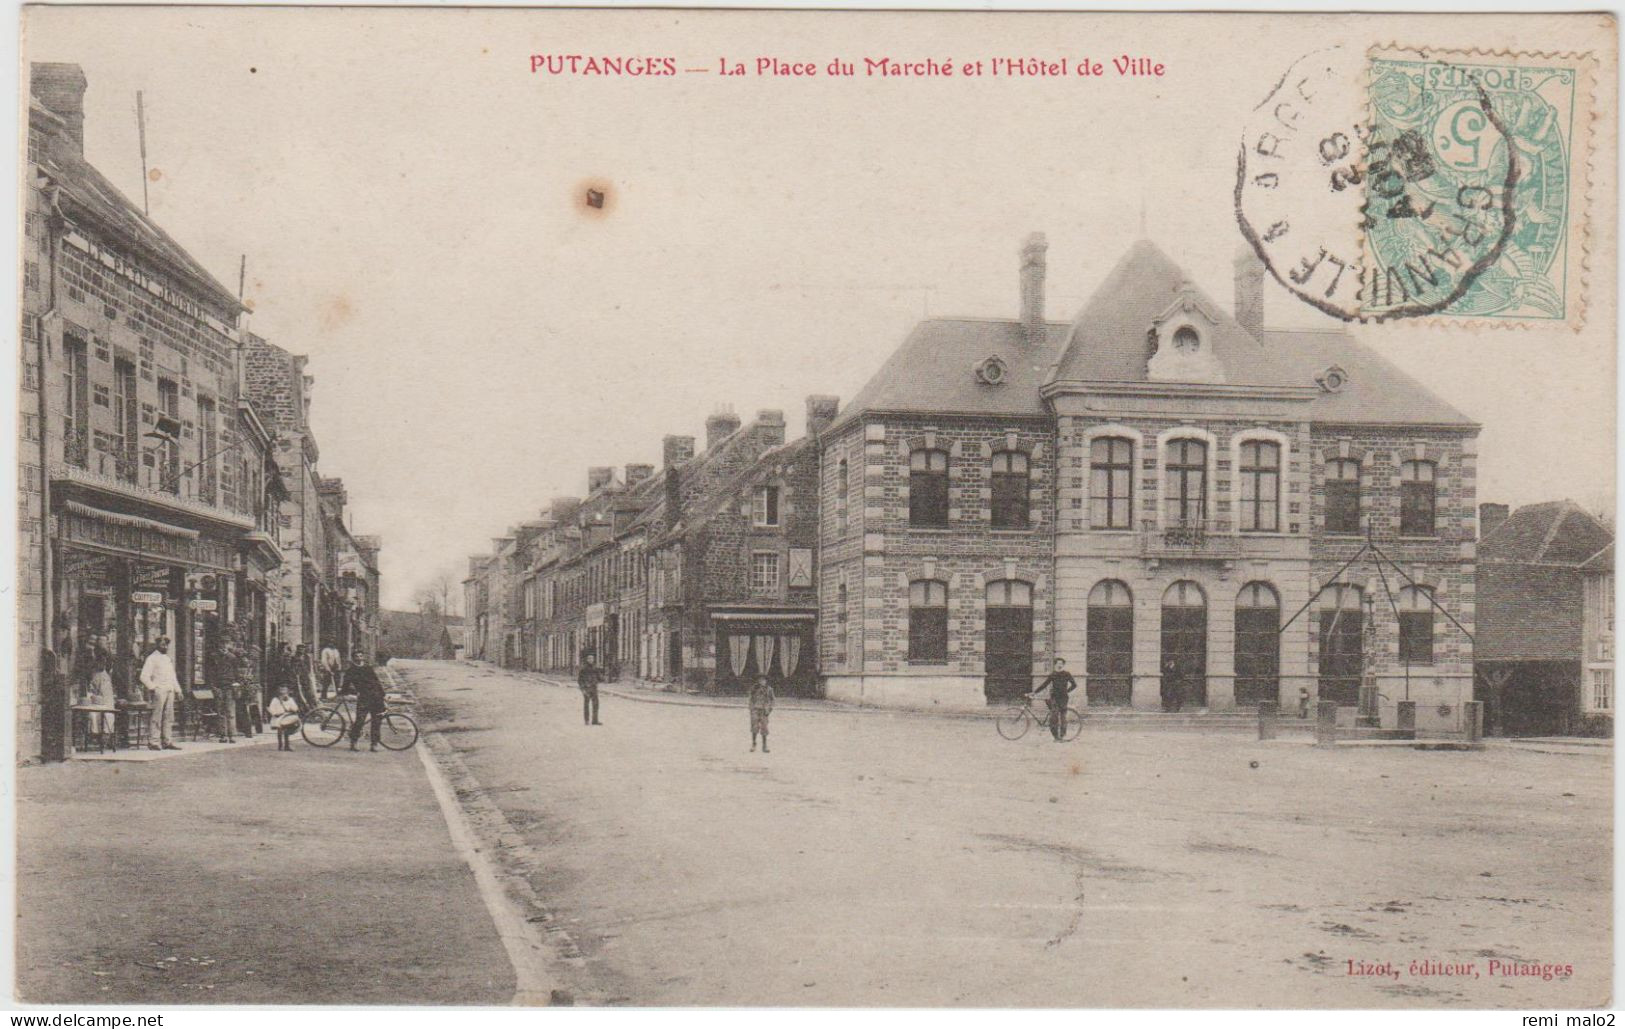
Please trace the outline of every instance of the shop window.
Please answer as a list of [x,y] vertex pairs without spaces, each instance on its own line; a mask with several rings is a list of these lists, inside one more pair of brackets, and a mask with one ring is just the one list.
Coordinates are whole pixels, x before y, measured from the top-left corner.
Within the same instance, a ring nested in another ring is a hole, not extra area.
[[947,659],[947,588],[944,582],[936,580],[914,580],[910,585],[908,661],[925,663],[945,663]]
[[1091,511],[1090,524],[1093,529],[1132,529],[1133,443],[1126,439],[1109,437],[1095,439],[1091,444],[1091,482],[1090,497]]
[[1435,482],[1436,468],[1433,462],[1412,460],[1401,463],[1401,491],[1400,534],[1410,536],[1433,536],[1436,531],[1436,489]]
[[1030,487],[1029,458],[1025,453],[1014,451],[1002,451],[992,455],[991,510],[991,526],[996,529],[1026,529],[1029,525]]
[[946,527],[948,523],[948,454],[940,450],[923,449],[912,451],[910,458],[910,525],[917,527]]

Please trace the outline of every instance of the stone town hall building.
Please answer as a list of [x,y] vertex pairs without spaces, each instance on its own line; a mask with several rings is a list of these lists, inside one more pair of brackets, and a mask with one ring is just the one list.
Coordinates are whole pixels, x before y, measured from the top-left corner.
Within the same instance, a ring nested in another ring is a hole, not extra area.
[[[1088,704],[1225,709],[1271,699],[1295,706],[1301,695],[1355,705],[1362,682],[1376,685],[1387,724],[1398,699],[1418,700],[1419,725],[1453,726],[1471,692],[1477,425],[1343,331],[1273,331],[1262,326],[1263,266],[1249,254],[1236,260],[1234,312],[1224,311],[1151,243],[1135,243],[1071,322],[1044,321],[1045,242],[1035,235],[1022,251],[1020,319],[934,318],[921,323],[820,437],[822,477],[819,562],[820,656],[829,696],[875,703],[977,707],[1027,688],[1060,655],[1087,685]],[[1362,560],[1338,574],[1368,534],[1394,565]]]

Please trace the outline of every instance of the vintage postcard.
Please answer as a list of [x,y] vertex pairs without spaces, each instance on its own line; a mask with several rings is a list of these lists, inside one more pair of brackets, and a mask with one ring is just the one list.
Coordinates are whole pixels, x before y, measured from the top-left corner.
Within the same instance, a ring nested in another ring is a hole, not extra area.
[[21,9],[15,691],[15,1006],[139,1010],[197,1005],[1418,1009],[1602,1010],[1613,1002],[1618,26],[1610,14],[1049,13],[73,5]]

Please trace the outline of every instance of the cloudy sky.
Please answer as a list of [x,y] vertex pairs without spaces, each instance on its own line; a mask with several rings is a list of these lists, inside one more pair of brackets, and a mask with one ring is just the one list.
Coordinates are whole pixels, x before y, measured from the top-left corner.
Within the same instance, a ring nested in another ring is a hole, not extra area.
[[[347,481],[356,531],[384,536],[385,604],[407,606],[415,585],[462,562],[555,495],[583,492],[587,465],[658,462],[663,434],[703,435],[703,420],[719,406],[784,409],[794,436],[810,392],[851,397],[922,314],[1015,315],[1017,247],[1035,229],[1050,237],[1048,315],[1070,318],[1134,238],[1150,236],[1228,307],[1230,262],[1240,242],[1231,205],[1235,148],[1247,115],[1297,55],[1327,38],[1368,34],[1477,43],[1466,22],[1301,22],[1289,18],[847,15],[662,12],[385,11],[33,8],[24,26],[26,58],[81,63],[88,78],[86,155],[130,196],[142,192],[133,97],[146,97],[152,216],[230,286],[246,253],[253,330],[311,359],[322,473]],[[1360,329],[1365,339],[1482,424],[1479,499],[1519,503],[1559,497],[1612,506],[1615,392],[1611,250],[1598,252],[1610,289],[1594,297],[1584,332],[1461,331],[1409,325]],[[722,77],[720,59],[772,56],[826,66],[831,58],[1111,57],[1143,54],[1168,66],[1163,78],[906,80]],[[672,57],[679,75],[654,78],[551,77],[529,71],[535,53]],[[1276,326],[1332,325],[1272,284],[1265,313]],[[1522,24],[1520,38],[1594,29],[1550,18]],[[589,180],[607,184],[608,208],[585,213],[576,200]],[[1611,189],[1593,197],[1599,224],[1613,225]]]

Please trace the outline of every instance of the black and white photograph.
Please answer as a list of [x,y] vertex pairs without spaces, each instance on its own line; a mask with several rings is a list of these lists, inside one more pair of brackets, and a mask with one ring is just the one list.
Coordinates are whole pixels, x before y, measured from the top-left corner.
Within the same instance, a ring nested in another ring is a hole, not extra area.
[[1601,1012],[1613,1003],[1618,25],[1613,14],[1408,14],[26,5],[20,8],[14,736],[11,1009],[24,1013],[290,1009],[325,1026],[377,1008],[1365,1010]]

